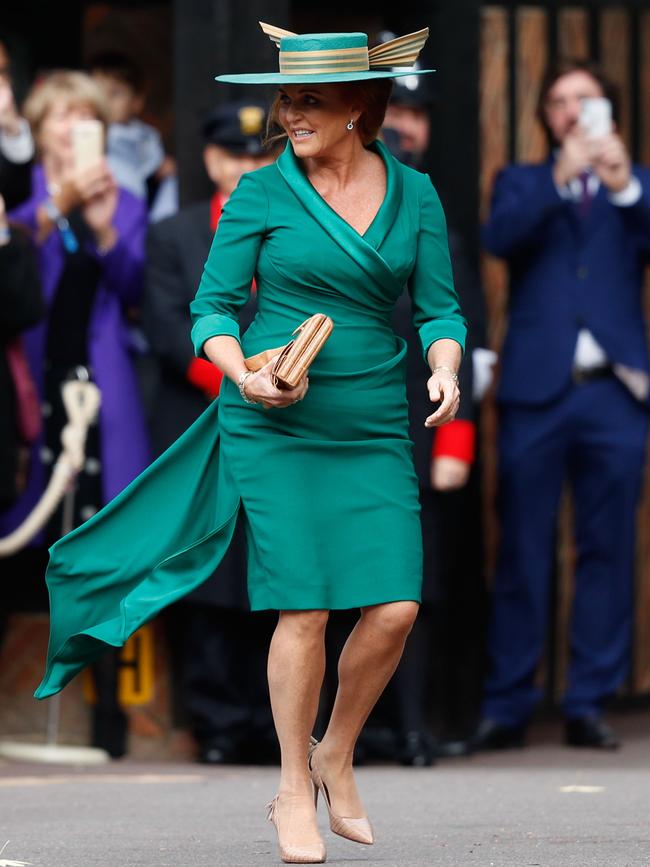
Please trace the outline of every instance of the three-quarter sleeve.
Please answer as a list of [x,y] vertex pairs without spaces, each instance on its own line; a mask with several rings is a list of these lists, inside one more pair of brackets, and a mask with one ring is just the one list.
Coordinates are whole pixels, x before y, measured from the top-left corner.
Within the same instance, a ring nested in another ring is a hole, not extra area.
[[268,200],[263,184],[255,180],[252,174],[244,175],[223,209],[196,296],[190,306],[192,325],[191,337],[196,356],[205,357],[203,346],[209,338],[219,335],[228,335],[240,340],[238,314],[249,298],[252,281],[255,273],[260,247],[264,237],[268,214]]
[[443,338],[453,339],[464,349],[467,328],[465,320],[461,312],[457,294],[455,290],[449,251],[445,216],[438,196],[428,176],[423,176],[424,188],[422,194],[416,260],[408,282],[408,287],[412,302],[414,324],[419,334],[425,358],[432,343]]

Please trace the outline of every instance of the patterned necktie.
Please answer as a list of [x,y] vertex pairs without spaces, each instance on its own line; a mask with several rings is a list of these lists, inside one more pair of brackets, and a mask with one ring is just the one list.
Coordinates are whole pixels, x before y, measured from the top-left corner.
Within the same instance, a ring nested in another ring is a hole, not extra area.
[[592,198],[592,195],[589,189],[589,184],[590,172],[585,170],[580,173],[579,178],[581,189],[578,204],[578,209],[581,217],[585,217],[588,213]]

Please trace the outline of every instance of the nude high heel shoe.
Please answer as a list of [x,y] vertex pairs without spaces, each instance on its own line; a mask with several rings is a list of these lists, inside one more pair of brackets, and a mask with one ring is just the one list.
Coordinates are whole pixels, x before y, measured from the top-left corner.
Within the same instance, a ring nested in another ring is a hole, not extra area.
[[278,836],[278,842],[280,857],[284,863],[296,863],[300,864],[323,863],[326,861],[326,851],[324,843],[320,841],[308,846],[297,846],[285,845],[282,843],[279,817],[279,796],[277,796],[267,805],[268,811],[267,819],[273,823],[276,829]]
[[321,776],[315,760],[315,752],[319,742],[311,737],[308,758],[308,763],[314,790],[315,805],[317,806],[319,790],[323,795],[329,815],[330,828],[333,833],[355,842],[370,845],[374,843],[373,831],[367,816],[353,818],[338,816],[333,812],[328,789]]

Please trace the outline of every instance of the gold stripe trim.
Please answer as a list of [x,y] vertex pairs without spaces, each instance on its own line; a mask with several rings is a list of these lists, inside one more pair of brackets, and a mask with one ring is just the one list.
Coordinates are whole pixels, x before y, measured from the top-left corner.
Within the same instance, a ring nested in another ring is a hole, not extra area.
[[366,72],[370,70],[365,66],[362,68],[357,65],[343,66],[307,66],[285,67],[281,64],[280,72],[288,74],[294,74],[298,75],[304,72],[316,74],[322,74],[342,72]]
[[349,48],[318,50],[290,51],[282,50],[281,57],[313,57],[326,58],[330,57],[334,58],[340,56],[347,56],[368,57],[368,52],[367,48],[361,47],[353,47]]
[[287,61],[283,59],[280,63],[280,67],[304,67],[306,68],[315,65],[320,65],[343,66],[341,65],[353,66],[359,69],[369,69],[366,65],[353,60],[330,60],[329,63],[323,63],[319,61]]

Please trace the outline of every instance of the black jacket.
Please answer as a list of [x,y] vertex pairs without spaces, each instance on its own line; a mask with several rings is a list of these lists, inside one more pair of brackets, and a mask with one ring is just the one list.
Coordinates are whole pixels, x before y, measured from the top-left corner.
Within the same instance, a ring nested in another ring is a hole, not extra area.
[[10,210],[29,198],[31,190],[31,182],[32,162],[17,164],[10,161],[0,152],[0,192],[4,198],[6,209]]
[[35,252],[26,237],[18,230],[13,229],[10,243],[0,247],[0,490],[0,507],[7,507],[18,494],[16,485],[19,445],[19,438],[15,412],[15,391],[6,358],[6,346],[24,330],[33,325],[43,316],[44,312],[40,281]]
[[[159,455],[186,430],[209,405],[209,397],[186,379],[188,368],[194,357],[190,336],[191,324],[189,305],[196,294],[213,237],[210,222],[210,202],[205,202],[185,208],[176,215],[151,226],[149,231],[146,280],[143,310],[143,326],[159,368],[157,392],[152,415],[151,433],[154,452]],[[186,598],[191,601],[236,608],[247,608],[247,600],[243,532],[240,520],[235,541],[215,575]],[[255,302],[253,297],[240,313],[240,327],[242,334],[254,317]]]

